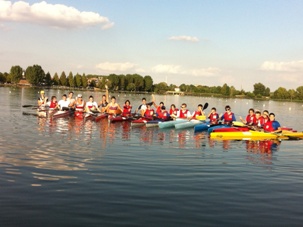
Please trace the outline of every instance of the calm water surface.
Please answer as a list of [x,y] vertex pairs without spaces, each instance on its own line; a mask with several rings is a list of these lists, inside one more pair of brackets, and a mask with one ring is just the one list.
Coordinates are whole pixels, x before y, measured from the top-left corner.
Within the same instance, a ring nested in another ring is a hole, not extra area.
[[[26,104],[35,104],[39,92],[34,89],[0,88],[1,121],[0,154],[0,218],[1,226],[181,226],[269,226],[302,225],[303,217],[303,140],[293,141],[251,142],[243,141],[211,141],[205,133],[194,134],[193,129],[183,130],[148,128],[143,127],[131,128],[128,122],[109,124],[106,119],[96,122],[71,119],[57,119],[53,121],[22,115],[22,111],[35,111],[30,108],[21,108]],[[303,104],[285,102],[261,101],[170,96],[156,96],[157,102],[164,101],[168,107],[172,102],[179,106],[185,101],[192,112],[199,103],[209,102],[208,112],[212,106],[216,106],[218,111],[222,112],[226,104],[230,104],[237,117],[246,115],[249,108],[268,109],[276,115],[281,124],[302,131],[303,127]],[[139,105],[142,95],[116,95],[120,104],[129,98],[134,106]],[[99,101],[102,94],[95,92],[82,92],[86,100],[91,93]],[[64,91],[47,90],[48,96],[55,95],[60,98]]]

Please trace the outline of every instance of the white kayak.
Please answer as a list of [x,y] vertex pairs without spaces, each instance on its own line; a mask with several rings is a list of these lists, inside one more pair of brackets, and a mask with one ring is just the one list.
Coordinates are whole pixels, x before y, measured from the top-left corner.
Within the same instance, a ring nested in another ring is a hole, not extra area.
[[188,122],[188,120],[186,119],[178,118],[175,120],[171,121],[159,122],[159,128],[163,129],[164,128],[168,128],[175,127],[176,124],[185,123],[183,122]]

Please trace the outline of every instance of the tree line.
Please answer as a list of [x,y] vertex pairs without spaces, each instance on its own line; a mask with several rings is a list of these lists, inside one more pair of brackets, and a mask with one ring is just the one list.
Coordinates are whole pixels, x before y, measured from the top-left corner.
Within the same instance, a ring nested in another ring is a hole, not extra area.
[[[21,79],[26,79],[32,86],[61,86],[75,88],[94,88],[105,89],[106,86],[111,91],[144,92],[154,92],[160,94],[164,94],[168,91],[174,91],[178,86],[161,82],[154,85],[152,77],[148,75],[144,76],[137,74],[126,74],[95,75],[89,74],[87,75],[78,73],[74,75],[71,71],[68,75],[63,71],[60,75],[56,72],[52,77],[48,71],[46,74],[40,65],[28,66],[25,70],[17,65],[11,67],[10,72],[0,73],[0,83],[5,83],[18,84]],[[257,83],[253,85],[253,92],[247,92],[242,89],[238,91],[234,86],[230,86],[225,83],[223,86],[213,86],[186,84],[182,83],[178,88],[187,95],[199,95],[221,97],[240,97],[260,99],[267,98],[283,100],[303,100],[303,86],[300,86],[295,89],[288,89],[281,87],[271,93],[270,89],[261,83]]]

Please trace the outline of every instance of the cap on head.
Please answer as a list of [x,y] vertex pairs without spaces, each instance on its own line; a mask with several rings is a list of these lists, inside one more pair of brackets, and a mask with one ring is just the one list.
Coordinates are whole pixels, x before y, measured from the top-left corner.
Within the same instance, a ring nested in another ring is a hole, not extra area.
[[40,93],[42,94],[43,93],[44,94],[45,93],[44,90],[41,90]]
[[82,98],[82,94],[78,94],[77,96],[78,98]]

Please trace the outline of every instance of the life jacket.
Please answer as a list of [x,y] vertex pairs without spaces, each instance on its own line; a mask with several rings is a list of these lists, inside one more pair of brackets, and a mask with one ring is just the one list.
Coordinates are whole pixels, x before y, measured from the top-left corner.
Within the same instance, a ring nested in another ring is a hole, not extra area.
[[167,112],[166,110],[162,112],[161,110],[161,117],[160,115],[157,117],[163,120],[168,120],[170,117],[170,113],[169,115],[168,111]]
[[211,123],[216,124],[218,123],[219,117],[218,113],[211,113],[209,117]]
[[270,132],[275,131],[273,130],[277,130],[273,127],[273,122],[275,121],[269,121],[265,123],[263,127],[265,131]]
[[247,124],[251,124],[249,125],[253,124],[256,124],[256,119],[255,114],[251,115],[247,115],[246,120]]
[[172,114],[177,115],[178,111],[178,109],[176,107],[174,110],[170,109],[169,114],[172,115]]
[[52,102],[52,100],[49,105],[49,108],[54,109],[52,108],[56,108],[57,104],[57,100],[56,102]]
[[192,117],[195,118],[197,117],[195,116],[201,116],[202,115],[201,111],[195,111]]
[[132,106],[130,105],[126,106],[128,105],[124,105],[123,108],[123,115],[127,115],[132,113],[131,112]]
[[153,117],[154,113],[154,110],[152,109],[146,109],[145,113],[144,114],[145,117]]
[[84,102],[83,100],[81,104],[75,103],[76,107],[76,111],[83,111],[84,109]]
[[180,114],[179,118],[187,118],[187,116],[188,110],[186,109],[185,111],[181,110],[180,109]]
[[223,116],[224,122],[225,123],[232,123],[233,120],[234,122],[234,117],[233,113],[230,112],[229,115],[226,111]]

